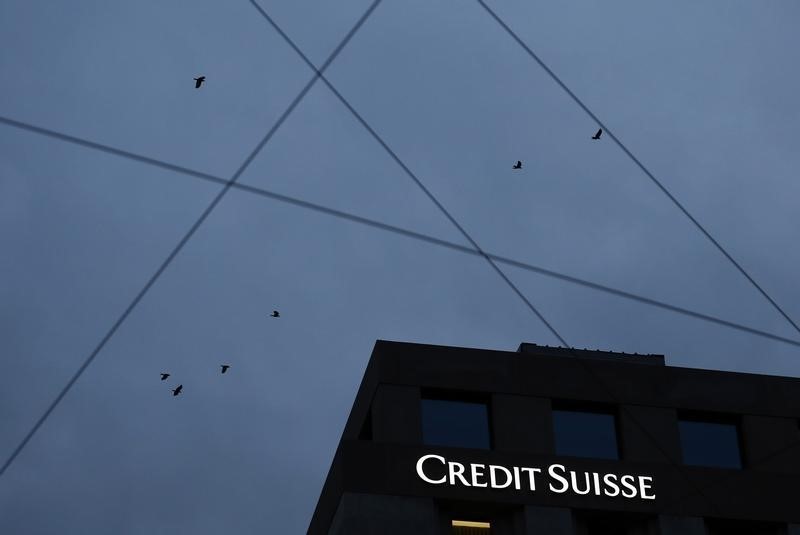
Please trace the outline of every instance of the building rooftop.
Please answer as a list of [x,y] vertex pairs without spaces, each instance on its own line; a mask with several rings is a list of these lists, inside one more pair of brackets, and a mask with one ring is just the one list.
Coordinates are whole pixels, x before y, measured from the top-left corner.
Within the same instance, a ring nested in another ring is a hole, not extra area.
[[575,357],[631,363],[665,366],[665,359],[664,355],[658,354],[647,354],[629,353],[601,350],[581,349],[556,346],[540,345],[533,343],[528,343],[522,342],[516,352],[540,356],[562,357]]

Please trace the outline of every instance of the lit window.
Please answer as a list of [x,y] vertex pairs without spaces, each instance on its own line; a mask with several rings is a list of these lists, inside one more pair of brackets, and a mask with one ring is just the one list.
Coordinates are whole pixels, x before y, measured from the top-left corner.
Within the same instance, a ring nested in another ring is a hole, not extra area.
[[738,426],[736,422],[701,418],[688,417],[679,419],[679,427],[681,444],[684,464],[690,465],[729,468],[741,468],[742,464]]
[[489,522],[470,521],[460,520],[452,520],[452,535],[489,535],[491,532],[491,527]]
[[489,415],[488,404],[478,402],[431,398],[422,398],[422,410],[423,442],[428,445],[446,446],[485,449],[490,449]]
[[561,455],[610,459],[619,459],[619,454],[617,442],[616,417],[612,412],[597,410],[570,410],[554,409],[553,414],[553,420],[556,454]]

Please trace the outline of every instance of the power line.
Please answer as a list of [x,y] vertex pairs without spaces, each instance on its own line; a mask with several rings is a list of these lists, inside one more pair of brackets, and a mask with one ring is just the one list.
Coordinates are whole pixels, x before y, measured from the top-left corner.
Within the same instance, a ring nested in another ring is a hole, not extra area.
[[[474,248],[488,262],[490,266],[559,341],[569,350],[572,355],[578,357],[571,346],[566,340],[486,253],[479,246],[449,212],[427,188],[381,137],[326,78],[267,13],[253,0],[249,0],[273,27],[300,56],[303,60],[322,80],[325,84],[351,113],[413,181],[418,187],[437,207],[443,214]],[[594,370],[592,365],[585,359],[577,358],[580,364],[606,392],[609,397],[620,407],[620,411],[627,413],[630,420],[654,445],[669,463],[673,465],[689,484],[702,495],[703,492],[685,472],[684,468],[675,462],[657,440],[638,419],[620,401]],[[709,497],[705,496],[711,506],[715,505]]]
[[[468,252],[472,254],[478,254],[482,256],[488,260],[492,266],[510,287],[516,292],[518,296],[524,300],[529,306],[537,315],[539,317],[540,317],[551,330],[557,338],[559,338],[565,345],[570,346],[566,342],[544,319],[535,309],[530,303],[513,284],[496,265],[492,262],[491,263],[492,258],[488,254],[484,252],[475,244],[476,250],[467,250],[464,252]],[[357,116],[365,127],[372,133],[378,140],[383,145],[386,150],[390,152],[395,159],[398,164],[399,164],[410,173],[410,170],[406,167],[386,144],[382,142],[375,132],[369,126],[364,120],[359,117],[361,116]],[[190,169],[188,173],[186,172],[186,168],[179,168],[179,166],[173,166],[172,170],[185,173],[188,174],[209,180],[211,180],[217,182],[220,180],[223,180],[208,174],[195,172],[191,170]],[[225,181],[226,187],[223,191],[227,191],[228,189],[236,187],[238,189],[253,189],[249,187],[241,187],[241,185],[235,183],[234,181],[235,179],[232,179],[228,181]],[[237,175],[241,175],[244,169],[255,156],[255,154],[251,152],[251,157],[243,164],[237,172]],[[322,75],[322,72],[318,70],[314,67],[312,66],[316,72],[317,76],[317,77],[322,78],[325,82],[331,89],[335,91],[335,90]],[[378,222],[371,221],[371,223],[375,225],[376,226],[388,227],[388,225]],[[423,190],[427,192],[427,196],[433,197],[431,193],[427,191],[418,180],[417,181]],[[255,152],[257,152],[267,142],[262,140],[262,142],[257,148]],[[361,218],[358,216],[352,216],[351,214],[346,214],[346,215],[349,219],[351,217],[356,218],[367,221],[364,219],[366,218]],[[439,206],[441,206],[441,210],[445,208],[434,198],[430,198],[434,202]],[[469,248],[464,248],[464,247],[457,244],[450,244],[462,250],[467,249]],[[398,230],[402,233],[411,233],[411,231],[407,231],[404,229],[395,228]],[[450,215],[449,219],[451,219],[455,225],[459,228],[460,228],[460,226]],[[310,205],[310,203],[306,203],[305,201],[296,200],[295,198],[296,203],[302,203],[306,205]],[[143,159],[139,158],[135,158],[146,163],[150,163],[153,164],[153,161],[146,161]],[[349,105],[350,104],[345,102],[345,103],[349,109],[353,112],[355,112],[355,110]],[[318,205],[318,208],[323,208],[322,212],[323,211],[332,211],[332,209],[328,209],[324,207],[319,207]],[[3,467],[2,471],[0,471],[0,476],[4,472],[7,467],[7,465]],[[269,192],[264,192],[275,198],[273,193]],[[443,240],[439,240],[436,238],[431,238],[439,242],[444,242]],[[83,369],[79,370],[79,375],[84,369],[85,371],[85,367],[84,366]],[[595,285],[597,290],[601,287],[599,285]],[[343,96],[342,98],[336,91],[338,97],[343,100]],[[649,435],[645,429],[641,429],[645,432],[645,434]],[[124,157],[130,157],[129,155],[133,153],[129,153]],[[129,312],[130,311],[126,311],[125,315],[126,317]],[[115,325],[114,330],[116,330],[116,328],[120,325]],[[200,216],[204,219],[207,215],[207,214],[204,216]],[[100,342],[104,344],[107,340]],[[56,401],[56,405],[59,400],[60,402],[60,398]],[[637,421],[637,425],[642,426]],[[343,212],[340,214],[345,215],[345,213]],[[473,245],[474,241],[470,240]],[[178,247],[182,247],[181,243]],[[594,373],[590,370],[589,369],[590,373]],[[236,179],[239,177],[235,175]],[[27,443],[27,439],[31,437],[27,437],[26,441]],[[326,65],[323,69],[324,71],[324,68],[328,66]],[[305,206],[309,208],[311,207],[309,206]],[[168,261],[172,261],[169,258]],[[94,148],[98,148],[96,147],[91,147]],[[194,231],[195,230],[191,231],[193,233]],[[71,384],[68,386],[71,387]],[[70,140],[68,141],[72,141],[74,140]],[[135,155],[133,156],[137,156],[139,155]],[[152,159],[148,159],[146,160],[150,160]],[[166,165],[170,165],[172,164],[168,164]],[[412,178],[416,178],[414,177],[412,176]],[[88,366],[88,362],[86,365]],[[63,397],[63,395],[59,397],[61,397]],[[520,264],[521,266],[521,263],[517,263]],[[600,383],[602,384],[601,380]],[[135,306],[135,304],[132,305]],[[418,233],[413,233],[416,234]],[[431,237],[426,237],[429,238]],[[188,242],[188,237],[187,240]],[[594,283],[589,283],[592,284]],[[124,317],[123,320],[124,322]]]
[[460,244],[358,215],[264,189],[244,184],[237,184],[235,188],[280,202],[292,205],[400,235],[437,246],[476,256],[487,256],[497,262],[575,285],[581,286],[629,300],[675,313],[741,331],[749,334],[800,347],[800,341],[778,335],[745,325],[641,295],[597,283],[489,252],[482,252]]
[[74,144],[109,154],[175,172],[192,176],[223,185],[227,184],[228,180],[188,168],[120,149],[107,145],[41,127],[6,117],[0,115],[0,123],[62,141]]
[[[577,356],[572,350],[572,346],[567,341],[497,265],[493,259],[488,256],[434,195],[424,185],[419,179],[380,136],[338,91],[280,28],[268,14],[256,4],[255,0],[250,0],[262,15],[284,38],[290,45],[303,59],[310,68],[315,71],[326,85],[351,113],[402,169],[405,173],[434,204],[462,235],[487,262],[491,267],[528,308],[565,347],[569,349],[573,356]],[[585,359],[578,358],[577,362],[592,376],[597,384],[602,386],[610,398],[618,404],[621,411],[628,413],[629,418],[654,445],[673,465],[692,487],[702,494],[702,490],[685,474],[683,468],[671,461],[668,454],[658,441],[616,397],[613,392]]]
[[[557,278],[644,303],[663,308],[737,329],[743,326],[700,313],[627,292],[561,274],[510,259],[503,258],[485,253],[445,208],[422,183],[418,178],[388,145],[382,138],[340,92],[329,81],[326,76],[319,72],[314,64],[269,15],[253,0],[249,0],[270,25],[280,34],[289,45],[314,72],[320,74],[321,80],[399,166],[437,207],[458,230],[474,246],[474,251],[485,257],[495,270],[499,269],[493,264],[495,260]],[[550,324],[535,310],[536,314],[546,325]],[[784,341],[794,345],[796,341],[779,337]],[[519,290],[512,284],[512,289],[516,294]],[[767,334],[769,338],[776,339],[775,335]],[[751,331],[749,327],[745,327],[745,331],[756,333]],[[767,333],[759,331],[758,335],[762,336]],[[562,338],[554,332],[557,338]],[[505,275],[499,275],[505,279]],[[520,296],[528,304],[524,297]]]
[[[473,246],[476,252],[483,256],[495,271],[529,308],[566,347],[572,347],[566,341],[485,252],[478,245],[448,211],[399,158],[394,152],[324,77],[323,72],[330,63],[331,59],[319,70],[303,56],[305,61],[315,70],[315,76],[298,96],[271,130],[243,163],[177,246],[103,339],[98,347],[83,365],[50,407],[0,471],[1,476],[8,466],[87,367],[158,278],[213,210],[225,194],[233,187],[240,176],[286,118],[302,99],[316,80],[322,78],[328,86],[403,169],[407,174]],[[667,458],[669,458],[652,435],[630,414],[630,418]],[[607,388],[588,363],[579,358],[586,371],[593,375],[599,384],[605,387],[610,397],[615,398],[612,391]],[[292,46],[302,55],[300,51],[260,7],[259,10]],[[360,26],[360,22],[340,47],[333,53],[333,58]],[[369,16],[370,10],[362,18],[362,22]],[[626,411],[625,407],[621,406],[622,411]],[[376,0],[374,8],[380,0]],[[688,480],[690,484],[694,485],[692,481]]]
[[[115,322],[109,330],[62,389],[0,468],[0,478],[2,476],[72,387],[129,316],[134,309],[204,222],[262,149],[269,141],[322,75],[373,12],[382,0],[374,1],[329,56],[320,70],[311,78],[240,166],[177,244]],[[124,156],[131,158],[131,152]]]
[[[778,335],[752,327],[634,293],[604,285],[510,258],[486,252],[482,253],[474,249],[452,242],[353,214],[278,193],[265,189],[236,182],[230,187],[247,192],[351,221],[465,253],[480,256],[484,253],[497,262],[549,277],[676,313],[794,346],[800,346],[800,341]],[[205,180],[214,183],[224,185],[228,183],[226,179],[210,174],[70,135],[0,116],[0,123],[70,143]]]
[[439,210],[485,260],[523,302],[540,320],[556,338],[564,344],[568,345],[564,339],[531,302],[480,247],[471,236],[432,193],[367,122],[344,97],[327,79],[324,75],[272,18],[255,0],[249,0],[266,21],[278,32],[289,45],[315,73],[330,90],[390,156],[423,193]]
[[476,0],[485,10],[506,32],[516,42],[525,50],[563,91],[567,93],[576,104],[594,121],[602,128],[605,132],[629,158],[672,202],[694,225],[762,295],[792,326],[800,334],[800,328],[792,319],[777,303],[744,269],[727,251],[683,205],[625,145],[612,132],[588,107],[538,56],[483,0]]
[[[499,263],[509,265],[527,271],[591,289],[625,299],[737,330],[753,335],[799,347],[800,341],[781,336],[745,325],[641,295],[576,277],[511,258],[488,252],[484,253]],[[431,244],[437,246],[476,256],[481,256],[480,252],[467,246],[401,227],[279,193],[263,188],[237,182],[230,187],[234,189],[267,198],[279,202],[306,209]],[[0,116],[0,122],[8,125],[38,134],[146,164],[166,169],[217,184],[224,185],[229,181],[220,177],[91,141]]]

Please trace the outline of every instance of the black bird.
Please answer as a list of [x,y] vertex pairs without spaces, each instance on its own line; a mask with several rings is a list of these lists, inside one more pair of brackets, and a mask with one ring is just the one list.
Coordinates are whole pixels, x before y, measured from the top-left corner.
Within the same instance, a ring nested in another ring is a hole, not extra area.
[[521,161],[517,161],[517,163],[511,168],[514,169],[521,169],[522,167],[522,163]]
[[223,374],[227,373],[226,372],[230,367],[230,365],[221,365],[221,373]]
[[595,134],[592,138],[594,140],[599,140],[603,132],[602,128],[600,128]]
[[161,380],[163,381],[167,379],[170,375],[169,373],[161,373]]
[[195,88],[200,88],[206,77],[205,76],[201,76],[193,79],[196,81]]
[[181,393],[182,389],[182,384],[177,387],[177,388],[172,390],[173,394],[173,396],[177,396]]
[[279,311],[275,310],[273,310],[271,316],[271,317],[278,318],[280,317],[280,315]]

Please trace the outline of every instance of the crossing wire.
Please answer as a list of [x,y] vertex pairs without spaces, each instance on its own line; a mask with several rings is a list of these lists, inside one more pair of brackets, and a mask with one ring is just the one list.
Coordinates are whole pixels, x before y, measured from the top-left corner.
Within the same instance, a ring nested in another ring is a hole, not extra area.
[[523,302],[527,307],[548,329],[563,345],[570,346],[565,340],[533,304],[506,275],[497,265],[494,260],[487,255],[473,238],[403,161],[399,157],[396,153],[331,83],[317,67],[272,18],[255,0],[249,0],[266,21],[278,32],[289,45],[301,58],[357,120],[381,146],[385,151],[424,194],[452,224],[458,231],[487,262],[498,275]]
[[[601,292],[696,319],[712,323],[760,337],[800,347],[800,341],[781,336],[746,325],[723,319],[719,317],[678,306],[642,295],[590,281],[508,257],[486,252],[488,256],[499,263]],[[474,256],[481,256],[480,252],[467,246],[415,231],[323,205],[272,191],[267,189],[238,182],[232,185],[233,189],[356,223]],[[222,177],[156,159],[70,135],[0,116],[0,123],[62,141],[168,170],[224,186],[228,181]]]
[[[526,298],[521,293],[505,275],[491,260],[492,260],[487,253],[483,252],[477,245],[466,233],[457,222],[449,214],[443,206],[432,195],[422,184],[405,165],[394,153],[380,138],[377,134],[355,111],[343,98],[327,80],[321,73],[327,68],[328,63],[325,64],[321,70],[319,70],[314,66],[307,61],[307,58],[304,58],[314,70],[316,75],[313,80],[320,78],[325,82],[328,86],[345,104],[354,114],[359,120],[381,144],[393,157],[398,164],[413,178],[414,178],[420,187],[439,208],[444,212],[457,228],[459,228],[466,236],[470,242],[474,244],[476,248],[475,252],[479,253],[482,256],[486,258],[495,270],[512,289],[516,292],[518,296],[522,298],[528,305],[536,314],[548,327],[551,331],[565,346],[570,347],[570,346],[558,332],[552,327]],[[261,149],[266,142],[264,139],[262,142],[257,148],[245,162],[237,173],[234,177],[226,183],[226,188],[222,191],[224,192],[228,191],[231,187],[235,187],[237,184],[234,182],[252,160],[255,156],[255,153]],[[206,174],[197,172],[193,172],[189,174],[193,174],[199,178],[204,178],[208,179],[211,175]],[[140,161],[151,160],[145,163],[151,163],[155,162],[155,160],[144,158],[146,157],[139,157]],[[7,467],[11,463],[6,463],[1,471],[0,470],[0,475],[2,475]],[[587,367],[587,371],[595,375],[587,363],[582,363]],[[37,427],[35,427],[34,431],[39,427],[44,420],[40,420]],[[279,31],[288,41],[288,36],[286,36],[280,29]],[[188,239],[182,242],[183,244],[179,243],[179,248],[183,246]],[[127,315],[131,309],[128,309],[124,314],[125,318]],[[642,431],[647,435],[649,434],[642,426]],[[660,450],[660,447],[653,437],[651,435],[656,445]],[[32,433],[31,432],[24,442],[27,443],[27,441]],[[173,166],[173,170],[179,170],[176,168],[180,166]],[[204,220],[207,214],[204,216],[201,215],[201,219]],[[212,202],[212,210],[214,205],[216,207],[216,203]],[[189,231],[192,233],[196,230],[196,227],[193,227],[194,230]],[[119,325],[115,325],[116,326],[113,328],[114,332]],[[79,372],[82,373],[82,370],[86,370],[84,366]],[[263,15],[267,14],[259,8]],[[634,420],[637,424],[637,426],[641,426],[634,418]],[[148,285],[150,286],[146,286],[146,290],[150,288],[148,287],[153,285],[152,284]],[[299,50],[291,43],[293,47],[299,52]],[[71,388],[71,384],[75,384],[73,380],[69,385]],[[53,405],[50,410],[47,414],[52,411]],[[289,114],[285,114],[284,119]],[[167,261],[172,261],[169,257]],[[60,397],[56,400],[60,402]],[[104,344],[107,340],[100,343]],[[380,226],[384,224],[378,223]],[[598,382],[602,384],[602,381],[598,381]],[[251,4],[252,3],[256,4],[251,0]],[[697,490],[701,492],[700,488]],[[97,148],[96,146],[91,148]],[[269,21],[274,24],[271,20]],[[124,152],[123,150],[119,153]],[[99,145],[98,143],[94,145]],[[127,154],[132,154],[131,152]],[[183,170],[179,172],[184,172]],[[63,397],[63,392],[61,397]],[[302,52],[299,53],[302,55]],[[299,103],[299,100],[296,101]],[[174,255],[171,257],[174,258]],[[161,271],[163,272],[163,268]],[[90,358],[94,358],[93,356]],[[16,453],[18,454],[18,450]],[[172,164],[165,164],[168,165]],[[206,176],[199,176],[204,175]],[[221,198],[221,196],[218,197]],[[89,146],[91,145],[86,145]],[[134,155],[137,156],[139,155]],[[160,162],[163,163],[165,162]],[[303,202],[305,201],[300,201]],[[459,246],[462,247],[464,246]],[[166,266],[161,266],[164,267]],[[142,295],[144,294],[139,294]],[[24,443],[23,446],[24,448]]]
[[684,206],[627,147],[599,118],[544,62],[483,0],[476,0],[484,9],[505,31],[550,77],[597,125],[601,127],[604,131],[626,155],[693,224],[753,286],[792,326],[800,334],[800,328],[795,322],[778,304],[705,228]]
[[[781,336],[746,325],[734,322],[712,315],[685,308],[639,294],[600,284],[508,257],[486,252],[488,256],[499,263],[509,265],[527,271],[629,300],[675,313],[737,330],[756,336],[800,347],[800,341]],[[279,193],[263,188],[238,182],[232,185],[233,189],[271,199],[278,202],[324,214],[449,249],[472,255],[482,256],[479,251],[460,244],[422,233],[301,199]],[[0,123],[62,141],[168,170],[224,186],[228,181],[221,177],[81,138],[0,116]]]
[[676,462],[648,429],[619,399],[594,368],[593,363],[580,357],[566,340],[496,264],[479,246],[441,203],[381,137],[317,68],[290,38],[265,11],[253,0],[249,0],[270,25],[278,32],[312,70],[319,75],[321,80],[382,147],[393,160],[402,168],[405,173],[432,202],[475,249],[528,308],[569,351],[572,356],[576,357],[580,365],[619,407],[621,412],[626,414],[629,419],[654,446],[696,492],[706,498],[712,507],[717,508],[712,499],[704,493],[702,488],[686,473],[685,468]]
[[175,258],[196,232],[243,173],[320,78],[322,74],[336,58],[383,0],[374,0],[373,2],[332,52],[322,66],[306,84],[236,171],[184,235],[140,291],[136,295],[89,355],[29,431],[0,468],[0,478],[7,470],[65,396],[90,365]]

